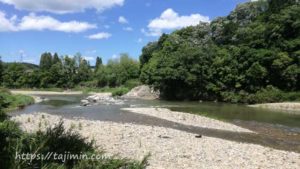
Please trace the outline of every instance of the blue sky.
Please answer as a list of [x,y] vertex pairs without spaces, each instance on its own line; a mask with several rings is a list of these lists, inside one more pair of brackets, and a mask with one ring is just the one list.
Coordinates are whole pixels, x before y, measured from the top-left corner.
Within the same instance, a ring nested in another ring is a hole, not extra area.
[[20,56],[22,56],[24,62],[39,63],[40,54],[46,51],[51,52],[57,52],[61,55],[72,55],[79,52],[94,65],[96,56],[101,56],[105,62],[109,59],[117,57],[119,53],[127,53],[136,59],[140,55],[142,47],[150,41],[157,40],[162,31],[168,33],[176,29],[202,22],[208,22],[219,16],[224,16],[234,9],[236,5],[248,1],[246,0],[64,0],[0,0],[0,55],[5,62],[20,61]]

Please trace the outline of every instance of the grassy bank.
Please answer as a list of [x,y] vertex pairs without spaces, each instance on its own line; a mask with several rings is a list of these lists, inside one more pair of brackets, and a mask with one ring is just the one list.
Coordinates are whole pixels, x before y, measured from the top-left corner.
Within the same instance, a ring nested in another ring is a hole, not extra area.
[[300,92],[286,92],[278,89],[272,86],[267,87],[260,90],[255,93],[249,93],[241,91],[237,93],[233,92],[222,92],[220,101],[221,100],[225,102],[236,103],[245,103],[249,104],[266,103],[288,102],[299,102],[300,100]]
[[34,98],[33,98],[30,96],[23,95],[19,94],[14,95],[10,93],[10,91],[6,89],[0,89],[0,98],[2,99],[0,107],[1,106],[4,110],[5,111],[9,111],[14,110],[20,108],[22,108],[26,106],[34,103]]

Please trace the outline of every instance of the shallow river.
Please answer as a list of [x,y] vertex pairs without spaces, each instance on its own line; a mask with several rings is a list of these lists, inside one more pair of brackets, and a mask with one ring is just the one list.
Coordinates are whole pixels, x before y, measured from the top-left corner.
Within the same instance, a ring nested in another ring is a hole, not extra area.
[[[124,105],[101,105],[85,107],[80,106],[80,100],[86,96],[82,95],[73,95],[71,96],[41,96],[50,99],[47,101],[32,105],[12,113],[14,115],[38,112],[44,112],[52,114],[59,115],[69,118],[79,117],[91,120],[96,120],[111,121],[127,123],[135,123],[139,124],[161,126],[185,131],[197,134],[240,142],[247,142],[284,150],[299,152],[300,154],[300,112],[294,112],[274,111],[248,107],[244,105],[205,102],[201,103],[197,102],[174,102],[162,101],[126,100]],[[197,114],[229,122],[256,132],[258,134],[240,133],[230,132],[228,131],[203,128],[184,125],[153,117],[122,111],[121,108],[127,108],[130,107],[165,107],[175,111],[178,111]]]

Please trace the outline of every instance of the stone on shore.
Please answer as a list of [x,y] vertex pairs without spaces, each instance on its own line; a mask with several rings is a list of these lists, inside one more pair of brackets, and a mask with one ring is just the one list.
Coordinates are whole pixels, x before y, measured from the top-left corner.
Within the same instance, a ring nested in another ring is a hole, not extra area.
[[135,99],[139,99],[152,100],[159,99],[160,92],[156,91],[152,88],[146,85],[140,85],[142,86],[138,86],[134,88],[126,94],[122,96],[122,98]]

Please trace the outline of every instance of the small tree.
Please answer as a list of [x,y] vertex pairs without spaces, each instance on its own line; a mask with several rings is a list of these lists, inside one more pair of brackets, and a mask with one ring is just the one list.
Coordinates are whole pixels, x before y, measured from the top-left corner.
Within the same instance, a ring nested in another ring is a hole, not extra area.
[[102,62],[102,58],[101,57],[97,57],[96,59],[95,72],[97,72],[97,70],[101,67],[103,63]]

